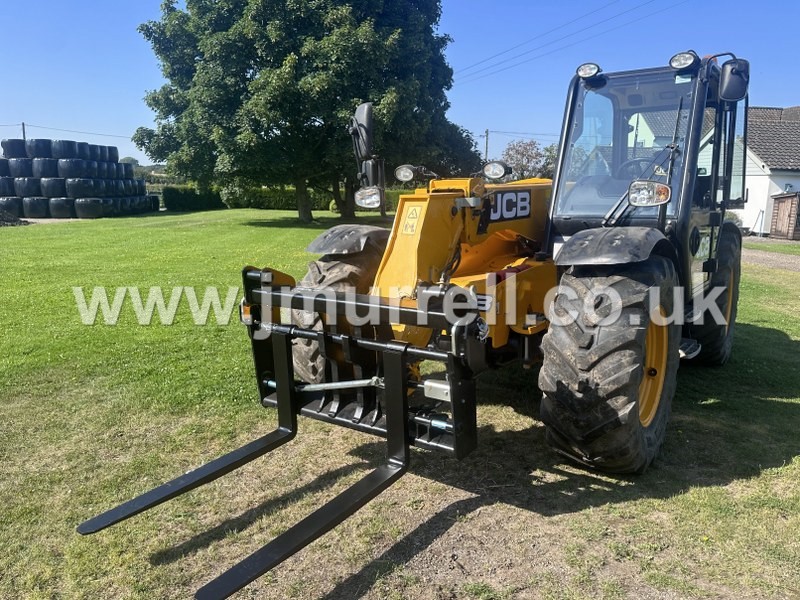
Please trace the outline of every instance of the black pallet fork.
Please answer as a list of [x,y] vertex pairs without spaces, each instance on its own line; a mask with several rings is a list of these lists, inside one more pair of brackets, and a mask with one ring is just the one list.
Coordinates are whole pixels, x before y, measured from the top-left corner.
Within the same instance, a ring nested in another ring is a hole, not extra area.
[[[196,599],[226,598],[264,574],[342,522],[398,480],[408,469],[411,444],[448,451],[461,458],[471,451],[476,443],[475,390],[471,372],[457,357],[450,353],[415,347],[396,341],[383,342],[333,333],[308,330],[280,324],[280,301],[286,301],[301,309],[304,301],[311,302],[315,310],[322,311],[324,300],[275,285],[280,282],[293,287],[294,281],[280,273],[248,267],[244,271],[245,293],[242,318],[249,328],[262,405],[277,407],[278,425],[276,430],[175,479],[82,523],[76,530],[83,535],[95,533],[216,479],[292,440],[297,432],[298,414],[382,436],[387,440],[388,459],[385,463],[279,536],[198,590]],[[322,350],[336,346],[343,350],[347,360],[369,353],[379,357],[382,376],[356,381],[335,381],[335,373],[326,372],[328,384],[302,385],[294,381],[291,339],[301,337],[317,340]],[[423,359],[441,360],[447,365],[448,383],[425,387],[424,394],[451,403],[452,420],[439,415],[409,412],[409,388],[424,386],[409,379],[409,362]],[[383,403],[374,402],[374,387],[383,388]],[[337,300],[336,310],[344,314],[344,298]],[[411,322],[412,314],[409,308],[399,320]],[[368,297],[357,297],[357,301],[369,303]],[[444,316],[433,310],[433,320]],[[360,391],[356,394],[347,393],[354,388]]]

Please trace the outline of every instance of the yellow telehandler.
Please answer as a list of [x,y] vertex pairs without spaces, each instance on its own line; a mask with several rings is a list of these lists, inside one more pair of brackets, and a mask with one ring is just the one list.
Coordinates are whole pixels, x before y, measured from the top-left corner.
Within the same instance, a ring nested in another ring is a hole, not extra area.
[[[400,478],[409,466],[410,446],[447,452],[464,459],[477,444],[475,376],[493,367],[540,364],[541,415],[549,443],[567,458],[612,473],[640,473],[653,461],[664,439],[680,358],[721,365],[730,357],[738,296],[741,244],[739,229],[725,220],[725,211],[744,202],[748,62],[729,53],[702,58],[691,50],[674,55],[667,66],[606,74],[594,63],[582,64],[570,84],[554,181],[539,179],[505,182],[510,168],[499,162],[489,162],[478,175],[453,179],[439,178],[422,167],[403,164],[394,171],[400,181],[423,180],[424,185],[400,197],[392,229],[342,224],[320,235],[308,249],[320,255],[301,282],[274,269],[246,267],[240,316],[249,331],[261,404],[277,408],[277,430],[79,526],[80,534],[95,532],[217,478],[293,439],[300,415],[386,438],[388,457],[386,463],[197,592],[199,598],[228,597],[334,527]],[[351,130],[363,185],[355,200],[364,207],[381,205],[384,166],[372,149],[372,106],[358,106]],[[440,369],[421,369],[425,361],[440,364]]]

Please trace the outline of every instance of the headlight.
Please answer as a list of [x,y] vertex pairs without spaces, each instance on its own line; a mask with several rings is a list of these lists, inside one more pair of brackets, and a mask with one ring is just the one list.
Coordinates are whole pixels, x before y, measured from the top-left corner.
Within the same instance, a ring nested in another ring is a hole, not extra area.
[[483,168],[483,172],[485,177],[490,180],[499,179],[512,172],[511,168],[505,163],[501,161],[493,161],[486,164]]
[[585,79],[594,77],[600,73],[601,69],[598,64],[592,63],[586,63],[579,66],[576,71],[577,75],[583,79]]
[[375,186],[361,188],[356,192],[354,198],[357,205],[364,208],[377,208],[381,206],[382,191],[379,187]]
[[664,184],[652,181],[638,180],[632,182],[629,187],[628,196],[628,201],[631,206],[641,207],[656,206],[668,203],[671,197],[671,189],[669,185]]
[[670,67],[677,70],[683,70],[695,66],[700,60],[697,54],[693,51],[688,51],[686,52],[682,52],[675,55],[669,60]]
[[402,182],[406,182],[410,181],[414,179],[415,173],[415,168],[411,165],[406,164],[397,167],[394,172],[396,179]]

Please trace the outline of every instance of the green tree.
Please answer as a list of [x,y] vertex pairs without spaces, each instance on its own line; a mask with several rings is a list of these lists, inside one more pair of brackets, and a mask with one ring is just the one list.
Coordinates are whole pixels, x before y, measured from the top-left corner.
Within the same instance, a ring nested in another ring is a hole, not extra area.
[[558,145],[554,143],[547,146],[543,149],[543,158],[538,177],[553,179],[558,156]]
[[518,180],[536,177],[547,178],[553,178],[557,158],[558,148],[555,143],[542,148],[536,140],[517,140],[508,144],[502,154],[502,159],[512,167],[513,171],[510,180]]
[[440,16],[440,0],[187,0],[182,11],[174,0],[163,2],[161,19],[143,24],[140,29],[160,61],[168,83],[146,95],[146,102],[156,113],[156,129],[139,128],[133,139],[153,160],[167,161],[171,172],[192,178],[203,188],[214,183],[234,186],[272,184],[294,184],[300,219],[312,219],[307,189],[311,186],[330,190],[346,217],[352,214],[351,193],[341,196],[340,183],[352,193],[355,168],[347,128],[355,106],[364,101],[375,102],[376,149],[389,163],[424,162],[446,165],[449,170],[471,170],[475,165],[474,146],[465,132],[445,119],[448,105],[444,91],[451,86],[452,72],[442,55],[449,38],[434,31]]
[[139,160],[133,157],[127,156],[120,159],[119,160],[120,163],[126,163],[133,164],[135,167],[140,165]]

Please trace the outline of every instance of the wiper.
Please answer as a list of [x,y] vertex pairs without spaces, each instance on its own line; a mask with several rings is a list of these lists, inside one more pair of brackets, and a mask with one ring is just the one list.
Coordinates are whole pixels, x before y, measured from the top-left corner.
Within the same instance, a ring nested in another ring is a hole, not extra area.
[[[604,216],[601,222],[602,226],[614,225],[623,215],[627,207],[623,211],[616,219],[614,216],[626,200],[628,196],[628,189],[624,194],[619,198],[608,212]],[[671,150],[670,157],[674,156],[675,151],[674,144],[669,144],[660,150],[659,152],[644,169],[643,173],[655,166],[653,170],[655,175],[656,169],[662,167],[667,157],[661,158],[665,150]],[[671,170],[672,160],[670,163],[670,172]]]
[[[669,150],[669,162],[666,185],[671,185],[671,181],[673,173],[675,158],[680,151],[677,140],[680,123],[683,100],[683,96],[681,96],[679,103],[673,135],[672,142],[664,147],[651,161],[643,171],[645,172],[655,164],[656,160],[660,158],[664,150]],[[626,200],[628,196],[628,190],[627,190],[604,216],[601,222],[602,227],[615,225],[624,215],[628,209],[635,210],[635,208],[628,204],[623,209],[619,216],[614,216]],[[662,160],[656,167],[661,167],[664,161]],[[660,214],[659,218],[661,221],[662,217]]]

